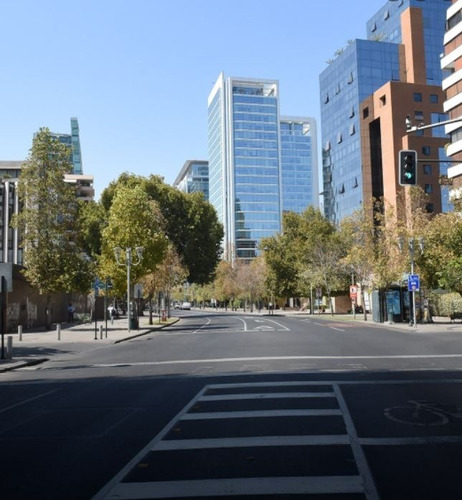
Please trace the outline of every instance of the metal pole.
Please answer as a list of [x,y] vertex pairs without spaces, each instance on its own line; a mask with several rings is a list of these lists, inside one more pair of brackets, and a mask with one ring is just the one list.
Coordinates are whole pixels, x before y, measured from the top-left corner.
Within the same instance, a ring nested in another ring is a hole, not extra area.
[[[411,274],[413,277],[414,273],[414,241],[412,238],[409,243],[409,247],[411,260]],[[413,316],[413,325],[416,329],[417,324],[416,321],[416,305],[415,294],[415,290],[413,290],[412,293]]]
[[130,283],[131,253],[131,249],[130,247],[126,249],[127,269],[127,308],[128,328],[128,332],[130,332],[131,307],[130,306]]

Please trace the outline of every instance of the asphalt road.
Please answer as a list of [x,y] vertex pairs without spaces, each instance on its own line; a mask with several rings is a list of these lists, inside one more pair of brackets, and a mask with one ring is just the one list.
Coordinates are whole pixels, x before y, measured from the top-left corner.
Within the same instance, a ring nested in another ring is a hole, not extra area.
[[313,318],[255,317],[247,315],[182,312],[182,321],[171,328],[135,340],[90,351],[56,357],[41,366],[0,374],[0,445],[1,497],[7,499],[122,499],[161,498],[398,499],[462,499],[460,468],[462,461],[462,371],[462,334],[450,332],[424,334]]

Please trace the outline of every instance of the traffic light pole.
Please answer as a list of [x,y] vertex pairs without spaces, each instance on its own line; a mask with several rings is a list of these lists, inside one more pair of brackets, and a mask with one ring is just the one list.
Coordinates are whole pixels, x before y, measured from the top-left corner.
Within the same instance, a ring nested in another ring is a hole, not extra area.
[[406,133],[410,133],[422,130],[429,129],[436,127],[443,126],[455,123],[462,121],[462,116],[455,118],[443,121],[436,123],[426,125],[420,124],[422,125],[412,126],[410,115],[407,115],[406,120]]

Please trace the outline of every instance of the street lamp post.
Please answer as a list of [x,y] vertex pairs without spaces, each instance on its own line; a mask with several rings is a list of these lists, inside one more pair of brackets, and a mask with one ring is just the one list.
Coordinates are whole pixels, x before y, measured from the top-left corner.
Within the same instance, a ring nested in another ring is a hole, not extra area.
[[128,328],[128,332],[130,332],[131,311],[130,296],[131,272],[131,266],[139,265],[142,259],[144,247],[136,247],[135,250],[138,259],[137,262],[133,262],[132,257],[132,248],[127,246],[126,251],[126,257],[125,262],[121,261],[122,247],[115,247],[114,251],[117,263],[117,264],[121,266],[126,265],[127,269],[127,310]]
[[[412,237],[408,242],[409,253],[410,257],[410,264],[411,270],[410,275],[414,275],[414,266],[415,248],[416,240]],[[409,325],[416,327],[417,323],[416,316],[416,304],[415,295],[416,291],[412,289],[412,297],[413,317],[410,321]],[[418,244],[420,249],[420,253],[423,254],[424,249],[424,245],[423,238],[418,238]],[[404,238],[400,237],[398,240],[398,246],[401,252],[403,250]]]

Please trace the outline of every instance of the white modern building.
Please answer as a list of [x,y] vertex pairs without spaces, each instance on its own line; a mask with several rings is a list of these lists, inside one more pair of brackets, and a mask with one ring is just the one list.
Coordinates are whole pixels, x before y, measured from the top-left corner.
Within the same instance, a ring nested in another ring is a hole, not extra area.
[[443,89],[446,93],[446,100],[444,104],[444,111],[449,114],[449,119],[455,119],[460,117],[461,121],[446,125],[446,133],[450,134],[451,141],[447,148],[447,154],[454,162],[448,169],[447,174],[449,181],[452,185],[449,194],[450,200],[459,206],[462,201],[462,94],[461,90],[462,80],[462,0],[453,0],[452,5],[447,9],[446,26],[446,31],[444,37],[444,54],[441,60],[441,69],[450,71],[450,75],[443,80]]
[[262,238],[269,237],[281,231],[282,213],[289,210],[301,212],[310,205],[318,206],[317,159],[316,145],[317,141],[315,121],[311,118],[280,116],[279,84],[278,80],[227,77],[221,72],[208,98],[209,201],[215,208],[224,228],[224,255],[227,260],[250,260],[256,256]]

